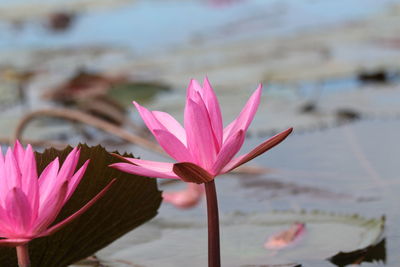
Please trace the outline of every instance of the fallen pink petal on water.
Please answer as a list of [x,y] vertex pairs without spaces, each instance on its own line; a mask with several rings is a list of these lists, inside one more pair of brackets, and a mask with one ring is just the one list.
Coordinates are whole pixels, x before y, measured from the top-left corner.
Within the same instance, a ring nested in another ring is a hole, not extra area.
[[191,208],[196,206],[202,200],[203,196],[205,193],[204,189],[204,185],[192,183],[187,183],[187,188],[181,191],[171,192],[163,192],[163,201],[171,204],[178,208],[185,209]]
[[267,241],[265,242],[264,247],[267,249],[274,250],[278,250],[283,249],[289,246],[294,244],[296,242],[304,235],[305,231],[305,224],[303,223],[295,222],[295,223],[291,225],[289,229],[283,231],[273,235],[273,236],[269,237]]

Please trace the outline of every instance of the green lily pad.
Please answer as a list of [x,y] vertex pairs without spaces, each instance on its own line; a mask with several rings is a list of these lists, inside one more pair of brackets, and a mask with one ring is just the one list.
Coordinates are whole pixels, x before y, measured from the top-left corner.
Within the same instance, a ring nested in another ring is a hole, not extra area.
[[[118,179],[106,194],[85,213],[77,219],[58,232],[50,236],[33,240],[28,244],[32,263],[32,267],[44,266],[49,267],[63,267],[94,254],[98,250],[108,245],[123,235],[154,217],[161,203],[161,193],[157,188],[156,180],[124,173],[108,167],[108,165],[119,161],[116,157],[112,156],[101,146],[91,147],[80,145],[81,153],[78,168],[90,157],[91,161],[80,184],[72,197],[63,208],[55,223],[67,217],[84,205],[114,178]],[[36,154],[38,169],[40,173],[57,155],[63,161],[72,148],[68,147],[62,151],[51,149]],[[0,266],[17,266],[15,248],[0,248]]]
[[135,99],[135,101],[142,103],[150,101],[154,96],[160,92],[164,91],[168,91],[170,88],[167,86],[159,83],[132,82],[128,83],[121,83],[113,85],[111,89],[107,93],[110,97],[119,103],[126,107],[130,107],[132,104],[132,99]]
[[[353,251],[375,242],[382,237],[384,222],[384,218],[374,219],[368,219],[355,215],[342,215],[319,212],[273,212],[264,214],[256,213],[249,214],[243,213],[228,214],[221,217],[221,256],[223,265],[232,267],[255,266],[296,266],[303,263],[308,266],[307,262],[320,262],[318,266],[329,265],[325,260],[340,251]],[[198,267],[207,266],[207,227],[205,218],[175,216],[156,219],[142,227],[132,235],[128,234],[110,246],[96,253],[100,260],[105,260],[108,266],[118,266],[122,262],[129,262],[143,267],[158,266],[168,267],[179,266],[185,266]],[[264,248],[265,241],[272,235],[288,228],[294,222],[303,222],[306,226],[305,234],[294,245],[280,251],[272,251]],[[153,251],[158,251],[154,255]]]

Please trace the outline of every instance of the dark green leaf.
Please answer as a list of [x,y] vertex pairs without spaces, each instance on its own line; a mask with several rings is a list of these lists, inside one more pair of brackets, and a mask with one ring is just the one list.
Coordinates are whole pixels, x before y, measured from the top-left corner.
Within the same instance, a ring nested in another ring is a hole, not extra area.
[[132,107],[132,99],[136,99],[134,100],[141,103],[148,101],[154,97],[157,93],[169,90],[169,87],[163,84],[155,82],[151,83],[151,82],[133,82],[129,83],[122,83],[116,84],[109,90],[107,94],[113,99],[124,106],[128,107]]
[[[44,266],[49,267],[60,267],[67,266],[81,259],[86,258],[128,232],[154,217],[161,203],[161,193],[157,188],[156,180],[124,173],[107,166],[120,160],[112,156],[102,146],[90,147],[81,144],[81,154],[78,167],[90,157],[91,161],[83,179],[72,197],[63,208],[55,223],[60,221],[79,209],[107,185],[114,178],[118,179],[108,192],[84,214],[61,230],[51,236],[33,240],[28,244],[32,263],[32,267]],[[50,149],[36,155],[39,174],[57,155],[62,161],[73,148],[69,147],[62,151]],[[17,266],[15,248],[0,248],[0,266]]]

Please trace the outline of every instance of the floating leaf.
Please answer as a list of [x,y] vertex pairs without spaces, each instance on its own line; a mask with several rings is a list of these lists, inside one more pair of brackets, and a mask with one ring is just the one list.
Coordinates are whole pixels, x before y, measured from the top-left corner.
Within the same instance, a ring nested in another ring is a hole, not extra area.
[[[33,240],[29,245],[32,267],[44,266],[49,267],[60,267],[67,266],[91,255],[133,229],[154,217],[161,202],[161,193],[157,188],[156,180],[124,173],[108,167],[108,165],[117,162],[117,158],[111,155],[101,146],[91,147],[81,144],[81,154],[78,167],[90,157],[91,161],[85,175],[73,196],[64,207],[55,223],[60,221],[80,208],[110,182],[114,178],[118,179],[107,193],[85,213],[77,219],[58,232],[50,236]],[[57,156],[63,161],[72,148],[69,147],[61,151],[50,149],[36,155],[39,172]],[[0,248],[0,266],[17,266],[15,248]]]
[[382,223],[381,230],[379,235],[374,234],[367,237],[369,240],[368,244],[363,244],[364,247],[351,251],[342,251],[331,257],[327,259],[336,265],[340,267],[346,266],[350,264],[360,264],[363,262],[381,262],[386,263],[386,247],[385,245],[386,241],[384,237],[383,239],[384,226]]
[[[234,267],[253,266],[296,266],[301,263],[305,266],[329,266],[325,259],[341,251],[350,251],[355,250],[373,241],[381,235],[384,223],[384,219],[368,219],[355,215],[342,215],[319,212],[285,212],[257,213],[237,213],[223,214],[220,219],[221,227],[221,260],[224,266]],[[174,215],[159,216],[133,233],[125,236],[110,246],[96,253],[100,260],[105,260],[108,266],[118,267],[121,261],[130,262],[140,266],[159,266],[168,267],[181,266],[202,267],[207,265],[207,257],[203,257],[207,250],[207,224],[204,218],[192,216]],[[264,248],[265,238],[291,226],[295,222],[306,223],[307,233],[299,244],[288,249],[276,251],[269,251]]]

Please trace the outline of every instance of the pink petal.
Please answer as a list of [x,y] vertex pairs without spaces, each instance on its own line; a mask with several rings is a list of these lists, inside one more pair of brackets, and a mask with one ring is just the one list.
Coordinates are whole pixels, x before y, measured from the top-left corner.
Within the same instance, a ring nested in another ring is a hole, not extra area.
[[41,237],[53,234],[72,221],[77,218],[89,209],[94,204],[101,198],[104,196],[104,195],[116,181],[116,179],[113,179],[106,187],[102,189],[99,193],[80,209],[76,212],[61,222],[51,227],[39,235],[38,237]]
[[250,124],[254,117],[260,102],[261,95],[262,91],[262,85],[260,84],[259,86],[249,99],[245,106],[242,110],[238,117],[230,124],[224,129],[223,137],[224,143],[230,135],[234,134],[241,129],[245,132],[246,132]]
[[155,161],[151,161],[133,158],[127,158],[127,157],[123,159],[136,165],[149,169],[156,171],[165,172],[171,172],[172,174],[173,163],[159,162]]
[[8,148],[5,159],[5,165],[4,167],[5,171],[3,179],[6,179],[7,189],[10,190],[14,187],[20,188],[21,186],[21,174],[16,159],[15,159],[13,151],[9,148]]
[[180,179],[172,172],[163,172],[150,169],[128,163],[116,163],[109,165],[109,166],[125,172],[137,175],[156,178],[175,179]]
[[[154,114],[145,108],[134,102],[134,104],[139,112],[147,127],[152,133],[162,148],[173,158],[178,161],[191,161],[191,156],[185,145],[181,140],[178,133],[178,137],[172,132],[171,132],[162,124],[158,121]],[[156,116],[161,117],[160,113],[155,112]],[[174,129],[175,134],[180,130]],[[168,124],[173,124],[170,120]],[[163,119],[165,123],[165,115]]]
[[154,111],[152,112],[154,116],[159,122],[159,123],[163,125],[165,129],[174,135],[186,146],[187,141],[186,140],[186,133],[184,129],[181,124],[177,121],[169,114],[165,112],[158,111]]
[[285,248],[297,241],[298,241],[300,237],[304,235],[305,229],[305,224],[296,222],[288,229],[278,233],[274,235],[269,238],[268,239],[264,245],[265,248],[270,249],[277,250]]
[[[185,127],[187,136],[188,148],[192,155],[194,162],[205,169],[210,170],[215,160],[217,152],[217,143],[214,135],[212,129],[210,119],[205,106],[203,102],[199,101],[200,105],[190,99],[187,101],[187,105],[185,109]],[[177,160],[180,161],[186,161],[184,160]]]
[[22,234],[23,235],[29,234],[31,224],[32,220],[32,210],[29,201],[27,197],[20,188],[13,188],[8,192],[6,200],[6,209],[5,211],[8,218],[8,222],[12,225],[9,226],[13,229],[15,235],[14,237]]
[[80,150],[76,146],[68,155],[67,157],[62,164],[62,165],[58,173],[57,178],[63,182],[65,180],[69,179],[73,174],[75,170],[79,160],[80,154]]
[[26,149],[23,161],[23,165],[20,167],[22,176],[21,177],[22,184],[21,187],[22,191],[26,194],[31,203],[32,211],[32,218],[36,218],[37,214],[37,210],[39,205],[39,189],[37,171],[36,166],[36,162],[34,152],[31,146],[32,145],[28,145]]
[[169,203],[173,204],[175,207],[185,209],[190,208],[195,206],[199,203],[202,198],[204,194],[204,187],[201,183],[201,185],[192,183],[187,183],[187,187],[185,190],[174,192],[163,192],[162,197],[163,195],[163,201]]
[[17,139],[15,142],[13,151],[15,159],[16,159],[19,164],[19,165],[23,165],[25,155],[25,151],[23,147],[19,141]]
[[85,172],[90,161],[91,160],[87,160],[82,166],[69,180],[69,184],[66,196],[64,200],[64,204],[68,201],[76,189],[80,182]]
[[222,145],[223,131],[223,125],[221,112],[220,107],[220,105],[213,89],[212,88],[210,83],[207,77],[206,77],[203,84],[203,88],[204,88],[203,92],[202,97],[207,108],[210,118],[213,131],[217,141],[218,146],[220,149]]
[[191,161],[192,159],[191,153],[189,151],[184,144],[171,133],[165,130],[154,130],[154,135],[160,145],[164,150],[167,153],[173,158],[177,161]]
[[152,112],[135,102],[132,102],[135,106],[147,127],[151,132],[154,136],[154,130],[164,130],[169,132],[182,142],[182,143],[186,145],[186,134],[180,123],[175,120],[172,116],[167,113],[159,111],[154,111]]
[[[197,94],[202,92],[202,88],[200,84],[199,84],[197,80],[193,79],[191,79],[189,83],[189,85],[187,89],[187,93],[186,98],[187,100],[189,99],[193,99],[196,95]],[[186,106],[187,104],[187,102],[186,101]]]
[[221,173],[226,173],[251,160],[267,151],[277,145],[285,139],[293,130],[293,128],[290,128],[270,138],[264,142],[248,153],[239,157],[234,159],[230,162],[223,168]]
[[3,154],[0,148],[0,205],[4,205],[5,199],[7,194],[9,190],[8,186],[7,177],[5,173],[5,162]]
[[241,130],[236,133],[236,134],[229,136],[229,137],[224,144],[220,152],[217,157],[212,169],[212,174],[214,175],[218,175],[221,171],[221,170],[225,165],[229,163],[234,156],[240,149],[244,142],[245,136],[244,132],[245,131]]
[[[13,232],[13,229],[11,228],[13,224],[11,223],[10,222],[7,214],[5,210],[0,206],[0,238],[3,237],[7,237],[8,235],[8,233]],[[7,198],[7,195],[6,196]]]
[[42,204],[49,194],[51,194],[54,189],[54,188],[58,188],[64,181],[60,180],[62,179],[57,179],[57,176],[59,168],[59,161],[58,156],[57,158],[47,165],[40,175],[38,180],[39,186],[40,200],[40,204]]
[[133,103],[137,109],[140,115],[145,123],[147,127],[152,133],[154,136],[154,130],[167,130],[163,124],[155,117],[155,114],[142,106],[141,106],[136,102],[134,101]]
[[64,181],[60,188],[55,188],[53,191],[41,205],[38,213],[38,217],[33,228],[33,234],[40,234],[55,220],[64,204],[64,200],[66,196],[68,188],[68,181]]
[[188,162],[181,162],[183,163],[178,163],[174,164],[173,168],[173,172],[180,177],[182,181],[200,184],[212,181],[215,177],[209,173],[198,165]]

